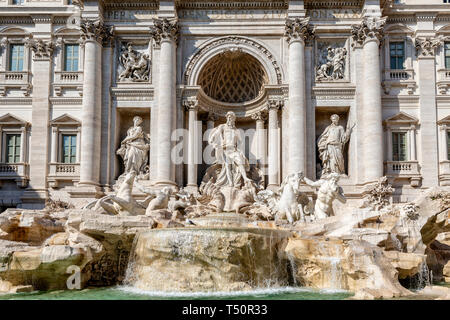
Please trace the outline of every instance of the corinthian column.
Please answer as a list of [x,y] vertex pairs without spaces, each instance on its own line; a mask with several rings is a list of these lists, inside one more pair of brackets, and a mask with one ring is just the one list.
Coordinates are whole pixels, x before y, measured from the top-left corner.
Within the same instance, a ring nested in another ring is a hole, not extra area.
[[305,88],[305,66],[304,49],[306,40],[313,38],[314,34],[314,30],[309,24],[309,18],[303,19],[299,18],[287,19],[285,27],[285,33],[289,46],[289,58],[288,62],[289,76],[289,105],[288,109],[289,121],[289,141],[288,174],[300,171],[306,172],[306,111]]
[[352,27],[353,46],[362,46],[363,50],[363,73],[361,87],[362,85],[363,109],[364,118],[363,128],[364,160],[365,182],[373,182],[383,175],[383,139],[382,116],[380,67],[379,48],[383,35],[383,30],[386,19],[371,17],[364,19],[360,25]]
[[282,101],[269,101],[268,107],[269,109],[269,121],[268,125],[269,129],[269,134],[268,171],[268,188],[275,189],[279,186],[280,180],[280,171],[279,160],[280,156],[279,139],[278,114],[278,109],[282,106]]
[[[47,187],[48,160],[48,141],[50,110],[50,103],[48,98],[50,94],[51,73],[52,67],[51,61],[54,49],[54,43],[48,40],[45,41],[41,39],[37,40],[29,39],[25,45],[33,51],[33,77],[32,84],[33,88],[32,103],[32,131],[30,145],[30,151],[31,149],[30,158],[29,186],[22,197],[23,207],[28,208],[41,207],[48,196]],[[21,149],[25,149],[24,144]]]
[[265,174],[266,158],[266,137],[267,135],[264,126],[267,116],[267,112],[268,111],[264,110],[259,112],[252,115],[252,119],[256,121],[256,136],[257,142],[256,159],[258,163],[259,167]]
[[156,44],[160,46],[159,78],[158,89],[159,104],[157,108],[158,127],[157,134],[158,149],[157,162],[157,174],[155,180],[155,184],[170,185],[175,185],[175,166],[171,158],[172,144],[171,137],[174,127],[176,112],[176,51],[179,29],[177,20],[173,19],[155,19],[152,31],[152,35]]
[[195,191],[197,190],[197,165],[198,161],[197,156],[201,143],[199,144],[197,121],[198,105],[197,101],[185,101],[184,105],[189,114],[188,120],[189,125],[188,130],[189,130],[188,151],[188,169],[187,186],[190,190]]
[[421,173],[423,178],[421,186],[430,187],[439,185],[439,176],[438,139],[436,127],[437,116],[436,97],[436,87],[435,50],[440,44],[440,40],[433,38],[416,38],[415,44],[417,52],[418,72],[418,83],[420,96],[419,101],[420,129],[421,142],[420,146],[421,150]]
[[79,185],[86,187],[93,186],[92,192],[97,193],[100,180],[101,131],[102,88],[102,41],[109,36],[109,32],[100,20],[82,20],[81,24],[82,38],[84,46],[84,74],[83,91],[82,114],[81,143],[80,168],[80,180]]

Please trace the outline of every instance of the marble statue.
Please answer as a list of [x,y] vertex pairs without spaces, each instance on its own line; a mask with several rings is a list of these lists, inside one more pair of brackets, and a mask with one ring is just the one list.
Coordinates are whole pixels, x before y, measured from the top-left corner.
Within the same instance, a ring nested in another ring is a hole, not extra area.
[[306,195],[300,192],[300,182],[303,180],[304,176],[303,172],[297,172],[289,175],[284,179],[279,189],[275,192],[271,190],[263,190],[259,192],[255,198],[256,200],[256,211],[260,211],[257,213],[267,219],[269,215],[276,220],[280,220],[286,218],[291,224],[297,221],[306,221],[305,215],[310,215],[310,200]]
[[332,204],[335,199],[336,199],[343,203],[346,203],[346,199],[343,193],[343,189],[337,184],[339,180],[341,175],[334,172],[326,175],[322,175],[321,179],[317,181],[313,181],[305,177],[304,176],[303,181],[311,187],[318,188],[317,193],[317,198],[314,209],[314,215],[316,219],[322,219],[334,215]]
[[285,215],[289,223],[293,223],[296,221],[305,219],[302,206],[299,205],[298,200],[300,182],[303,178],[303,172],[299,172],[290,174],[284,179],[279,189],[280,197],[277,208],[278,214]]
[[134,125],[128,129],[126,138],[121,143],[121,145],[117,152],[123,159],[125,168],[124,173],[128,173],[132,171],[136,171],[138,178],[144,179],[148,174],[148,164],[147,166],[150,145],[150,141],[149,135],[145,133],[141,124],[143,121],[141,117],[135,116],[133,120]]
[[340,174],[345,174],[345,166],[343,152],[344,147],[350,137],[353,127],[349,128],[349,121],[346,130],[341,126],[339,124],[339,117],[336,113],[331,116],[331,123],[319,137],[318,142],[319,156],[322,162],[322,175],[334,172]]
[[208,142],[215,149],[215,161],[206,171],[199,189],[200,196],[198,199],[201,204],[208,207],[213,208],[218,212],[224,211],[227,212],[233,211],[242,213],[253,204],[257,191],[262,189],[263,176],[261,170],[254,166],[250,166],[248,160],[239,148],[241,141],[240,133],[235,124],[236,115],[232,112],[226,113],[226,123],[220,125],[212,130],[209,136]]
[[334,48],[328,47],[327,50],[326,62],[320,65],[316,69],[316,81],[327,80],[334,80],[343,79],[345,76],[345,64],[347,53],[346,48]]
[[133,49],[131,43],[128,43],[126,49],[124,48],[119,58],[120,63],[124,70],[120,73],[119,77],[119,81],[124,81],[128,80],[136,82],[149,80],[149,55],[140,53]]
[[242,186],[241,177],[244,183],[251,182],[246,173],[249,169],[249,163],[245,156],[238,147],[241,142],[241,137],[239,132],[235,125],[236,115],[231,111],[226,114],[227,120],[225,124],[220,125],[212,130],[209,137],[209,144],[212,145],[215,150],[216,162],[222,166],[221,171],[217,177],[215,184],[217,186],[225,186],[238,187]]
[[90,203],[83,208],[88,209],[92,209],[96,211],[103,211],[109,214],[118,215],[141,215],[145,214],[146,210],[146,205],[148,201],[139,202],[135,200],[132,194],[133,187],[136,176],[136,172],[133,170],[126,174],[125,178],[120,185],[118,190],[115,195],[109,195],[102,198],[94,201]]

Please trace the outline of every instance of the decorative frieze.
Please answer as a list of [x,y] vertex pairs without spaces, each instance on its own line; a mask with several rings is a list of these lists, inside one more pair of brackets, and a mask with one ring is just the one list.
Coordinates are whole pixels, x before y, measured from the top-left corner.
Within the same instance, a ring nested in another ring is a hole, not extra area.
[[314,38],[314,29],[309,23],[310,17],[304,18],[287,19],[285,25],[285,31],[284,35],[288,42],[289,43],[296,41],[301,41],[305,42]]
[[352,47],[364,45],[365,42],[375,40],[381,43],[384,34],[383,30],[385,26],[386,22],[386,17],[382,18],[370,17],[366,17],[361,24],[357,25],[352,25],[352,38],[353,40]]
[[177,44],[179,33],[179,25],[177,19],[169,19],[166,18],[162,19],[153,19],[154,25],[151,29],[151,34],[154,40],[156,45],[159,46],[163,40],[169,40],[173,41]]

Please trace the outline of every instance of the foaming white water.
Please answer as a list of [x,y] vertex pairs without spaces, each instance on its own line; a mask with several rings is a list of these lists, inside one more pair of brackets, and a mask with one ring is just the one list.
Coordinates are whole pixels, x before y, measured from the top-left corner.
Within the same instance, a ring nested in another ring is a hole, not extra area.
[[129,286],[118,286],[116,289],[129,293],[149,296],[164,297],[170,298],[171,297],[229,297],[248,296],[269,295],[273,295],[291,293],[297,293],[306,292],[326,294],[343,293],[348,293],[348,291],[336,289],[323,289],[319,290],[310,288],[296,287],[264,288],[246,291],[233,291],[229,292],[225,291],[193,292],[175,292],[153,291],[148,291]]

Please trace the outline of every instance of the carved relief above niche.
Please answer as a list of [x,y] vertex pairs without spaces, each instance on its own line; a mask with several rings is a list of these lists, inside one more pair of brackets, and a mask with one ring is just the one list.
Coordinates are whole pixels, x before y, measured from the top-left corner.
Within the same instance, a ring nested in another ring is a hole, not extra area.
[[116,79],[117,83],[133,83],[140,82],[147,83],[151,82],[151,47],[148,42],[142,43],[144,42],[129,40],[122,39],[118,44],[117,49],[117,68]]
[[324,82],[345,81],[349,81],[348,60],[349,55],[346,41],[343,39],[337,39],[335,40],[320,40],[316,41],[315,52],[315,78],[316,82]]

